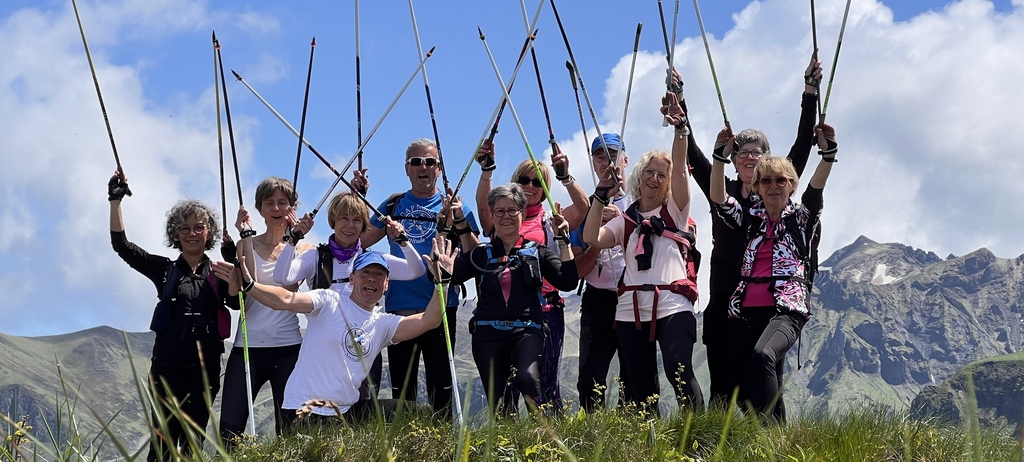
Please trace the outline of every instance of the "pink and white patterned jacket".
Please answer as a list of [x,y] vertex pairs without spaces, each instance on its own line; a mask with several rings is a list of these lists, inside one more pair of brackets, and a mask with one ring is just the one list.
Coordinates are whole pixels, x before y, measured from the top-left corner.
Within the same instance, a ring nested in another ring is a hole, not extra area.
[[[772,276],[793,276],[795,279],[775,280],[769,290],[775,295],[775,306],[781,313],[796,312],[809,317],[809,286],[805,283],[808,269],[798,255],[798,249],[795,239],[809,238],[819,222],[823,203],[822,190],[808,187],[801,198],[802,204],[795,204],[791,199],[782,212],[781,217],[775,224],[772,254]],[[759,217],[760,227],[745,247],[740,271],[741,277],[747,278],[751,276],[757,249],[766,235],[769,221],[762,201],[755,202],[749,210],[744,210],[735,198],[727,195],[725,202],[721,204],[715,204],[715,211],[723,220],[726,225],[735,229],[746,229],[751,220],[747,215]],[[728,312],[729,317],[739,317],[741,304],[748,282],[742,279],[730,299]],[[795,236],[788,232],[785,225],[786,217],[795,215],[800,228],[804,230],[803,236]]]

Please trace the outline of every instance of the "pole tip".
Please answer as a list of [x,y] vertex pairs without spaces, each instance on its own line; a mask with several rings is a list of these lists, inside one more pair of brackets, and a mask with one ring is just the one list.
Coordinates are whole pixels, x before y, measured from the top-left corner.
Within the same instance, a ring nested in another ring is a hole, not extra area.
[[436,45],[430,48],[426,54],[426,57],[430,57],[432,55],[436,48]]
[[311,47],[315,47],[316,45],[316,40],[314,35],[311,42]]
[[242,76],[234,70],[233,69],[231,70],[232,74],[236,77],[236,79],[240,81],[243,80]]
[[216,30],[212,31],[212,41],[216,42],[217,40],[215,31]]
[[481,40],[485,40],[485,37],[480,26],[478,26],[478,31],[479,37]]

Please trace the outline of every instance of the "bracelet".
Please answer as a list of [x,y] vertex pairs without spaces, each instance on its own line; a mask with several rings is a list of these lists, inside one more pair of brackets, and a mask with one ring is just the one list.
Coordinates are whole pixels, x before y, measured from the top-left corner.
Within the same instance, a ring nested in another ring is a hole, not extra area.
[[610,204],[610,200],[601,196],[596,192],[590,196],[592,206],[595,201],[599,203],[600,203],[604,206],[608,206]]
[[556,178],[560,180],[562,185],[567,187],[572,185],[575,181],[575,178],[570,174],[563,178]]
[[255,280],[251,279],[245,286],[241,288],[242,293],[247,293],[253,289],[255,285]]
[[257,231],[250,229],[246,229],[240,232],[241,238],[242,239],[255,236],[257,235]]
[[687,136],[688,136],[692,133],[690,129],[685,123],[675,126],[675,134],[677,138],[682,139]]

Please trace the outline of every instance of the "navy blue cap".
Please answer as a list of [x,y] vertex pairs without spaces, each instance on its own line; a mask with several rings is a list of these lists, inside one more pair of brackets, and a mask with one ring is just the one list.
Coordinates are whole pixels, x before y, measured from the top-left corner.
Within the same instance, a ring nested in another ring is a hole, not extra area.
[[619,135],[615,133],[605,133],[600,137],[595,137],[591,147],[591,153],[596,152],[606,146],[608,150],[617,151],[625,151],[625,147]]
[[369,251],[371,252],[365,252],[356,257],[353,264],[353,271],[357,271],[365,268],[368,266],[375,264],[382,266],[386,271],[391,272],[387,262],[381,254],[377,252]]

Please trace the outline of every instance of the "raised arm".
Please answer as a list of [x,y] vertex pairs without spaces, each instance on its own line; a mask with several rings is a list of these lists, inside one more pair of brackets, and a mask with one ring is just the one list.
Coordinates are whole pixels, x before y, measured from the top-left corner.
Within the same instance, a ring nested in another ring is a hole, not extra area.
[[823,189],[830,173],[832,166],[836,162],[837,146],[834,128],[827,124],[821,124],[815,127],[815,132],[818,137],[820,153],[822,158],[815,170],[809,182],[809,186],[816,189]]
[[[583,241],[588,245],[599,250],[613,247],[619,243],[614,233],[602,225],[603,219],[603,209],[610,205],[609,198],[613,198],[624,186],[621,168],[617,166],[608,166],[605,172],[600,172],[600,182],[591,198],[591,205],[585,221],[583,233]],[[613,183],[612,169],[616,172],[616,177],[620,179],[617,183]]]
[[490,214],[487,208],[487,196],[492,188],[492,178],[496,167],[494,153],[494,145],[489,141],[485,140],[481,146],[477,153],[477,161],[481,166],[481,175],[478,182],[476,193],[477,215],[480,221],[480,229],[485,236],[490,236],[494,229]]
[[801,99],[801,109],[796,138],[788,156],[794,167],[798,176],[802,176],[807,164],[810,152],[815,142],[815,134],[814,127],[817,104],[817,93],[822,77],[821,62],[812,56],[804,75],[805,86]]
[[687,210],[690,202],[689,187],[689,174],[687,166],[687,152],[690,130],[687,124],[687,118],[680,105],[677,94],[670,91],[662,98],[662,109],[666,122],[675,127],[674,132],[672,151],[672,165],[671,192],[672,198],[680,211]]
[[579,227],[584,221],[590,206],[586,193],[570,173],[569,162],[568,156],[562,152],[557,144],[553,144],[552,166],[556,174],[556,178],[566,188],[572,203],[570,207],[562,209],[562,213],[568,223],[570,232]]
[[725,182],[725,164],[730,163],[730,157],[735,140],[735,136],[731,134],[728,128],[723,128],[719,133],[717,138],[713,155],[714,159],[711,172],[710,183],[710,193],[709,198],[712,203],[716,204],[720,204],[724,203],[726,199]]

